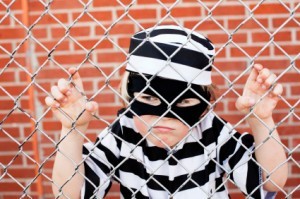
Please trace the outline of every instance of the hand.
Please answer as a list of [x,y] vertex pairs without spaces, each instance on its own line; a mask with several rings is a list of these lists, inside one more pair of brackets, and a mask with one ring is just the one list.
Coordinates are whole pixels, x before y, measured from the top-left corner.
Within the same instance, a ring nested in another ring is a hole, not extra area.
[[[57,86],[51,86],[51,93],[55,99],[49,96],[45,97],[45,102],[47,106],[51,107],[53,113],[61,122],[63,127],[67,128],[71,128],[73,123],[77,118],[79,119],[75,123],[77,127],[82,126],[87,126],[92,119],[93,118],[92,113],[95,113],[98,109],[98,103],[91,101],[87,102],[85,98],[73,85],[68,83],[67,79],[59,79]],[[81,92],[84,92],[82,81],[78,72],[76,72],[76,68],[72,67],[68,71],[72,76],[73,74],[72,81]],[[78,118],[78,116],[83,112],[84,108],[86,111]],[[59,108],[62,110],[57,109]],[[63,111],[64,113],[60,112]]]
[[[279,100],[278,96],[282,94],[283,88],[281,84],[275,84],[273,88],[269,90],[272,85],[274,84],[277,77],[274,73],[271,73],[269,69],[264,67],[259,64],[255,64],[248,78],[243,91],[243,95],[239,97],[236,103],[236,108],[240,111],[245,114],[249,113],[251,107],[255,104],[253,111],[260,119],[264,119],[272,117],[272,113],[277,104]],[[268,93],[265,97],[264,95],[267,91]],[[262,96],[264,96],[261,101],[259,101]]]

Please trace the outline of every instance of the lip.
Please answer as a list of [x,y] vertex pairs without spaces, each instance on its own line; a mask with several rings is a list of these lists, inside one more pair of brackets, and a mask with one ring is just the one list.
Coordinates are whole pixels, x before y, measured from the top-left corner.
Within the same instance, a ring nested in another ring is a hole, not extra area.
[[169,127],[163,126],[155,126],[154,129],[161,132],[169,132],[175,129]]

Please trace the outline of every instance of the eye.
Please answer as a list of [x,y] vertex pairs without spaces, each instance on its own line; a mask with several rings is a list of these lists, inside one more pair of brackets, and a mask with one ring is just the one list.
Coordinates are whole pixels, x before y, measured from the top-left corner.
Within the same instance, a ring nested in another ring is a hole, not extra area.
[[135,98],[136,96],[136,100],[138,100],[140,102],[154,106],[156,106],[160,104],[161,103],[160,99],[154,96],[148,94],[140,93],[141,94],[137,93],[134,93]]
[[180,101],[175,105],[178,107],[187,107],[196,105],[200,103],[201,103],[199,99],[195,98],[187,98],[185,99],[184,99]]

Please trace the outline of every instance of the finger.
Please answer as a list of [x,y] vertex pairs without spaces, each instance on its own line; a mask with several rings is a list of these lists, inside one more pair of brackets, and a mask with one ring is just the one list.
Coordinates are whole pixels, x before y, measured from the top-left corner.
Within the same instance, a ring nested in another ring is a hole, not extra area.
[[236,108],[241,111],[243,111],[247,110],[252,106],[255,104],[255,100],[252,98],[241,96],[237,99],[236,104]]
[[272,73],[265,81],[264,83],[263,81],[262,87],[263,89],[267,89],[270,88],[273,83],[275,83],[275,81],[277,77],[276,75]]
[[49,96],[48,95],[45,99],[45,102],[48,107],[55,108],[57,108],[61,105],[51,97]]
[[70,86],[68,81],[62,78],[58,80],[58,88],[61,93],[67,96],[70,95]]
[[272,92],[273,95],[277,96],[282,94],[283,92],[283,88],[282,84],[276,84]]
[[254,64],[254,65],[249,76],[248,80],[250,80],[254,82],[257,81],[257,78],[260,72],[263,68],[264,67],[260,64]]
[[87,102],[85,106],[86,110],[87,111],[91,113],[91,114],[95,114],[98,110],[98,104],[96,102],[92,101],[88,102]]
[[79,89],[83,90],[83,86],[82,81],[80,75],[78,71],[75,67],[72,67],[68,69],[68,71],[72,76],[72,80]]
[[51,88],[51,92],[55,100],[56,99],[59,103],[62,102],[62,103],[66,102],[67,99],[65,95],[62,94],[59,90],[58,86],[52,86]]
[[271,73],[269,69],[267,68],[263,68],[259,73],[258,77],[257,78],[257,82],[262,83],[269,77]]

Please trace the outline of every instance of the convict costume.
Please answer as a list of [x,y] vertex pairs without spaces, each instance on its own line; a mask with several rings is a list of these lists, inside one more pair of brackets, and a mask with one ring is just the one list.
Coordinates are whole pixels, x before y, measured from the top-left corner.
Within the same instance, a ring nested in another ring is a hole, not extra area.
[[[128,107],[119,111],[117,119],[99,135],[95,143],[88,143],[84,145],[83,152],[85,171],[85,182],[81,192],[82,198],[103,198],[109,190],[114,179],[120,184],[121,192],[121,198],[134,198],[141,199],[145,198],[162,199],[168,198],[179,199],[204,198],[227,199],[229,195],[225,185],[228,180],[233,181],[242,192],[252,198],[274,198],[275,194],[263,190],[261,171],[256,161],[254,153],[254,141],[252,136],[246,133],[240,134],[233,129],[231,125],[218,117],[212,110],[200,119],[201,115],[209,106],[210,94],[201,88],[201,85],[211,85],[211,69],[214,53],[214,48],[210,41],[202,35],[187,29],[183,29],[177,26],[158,26],[138,33],[132,36],[127,69],[130,73],[128,84],[128,91],[131,98]],[[175,118],[181,121],[191,128],[188,136],[171,149],[160,148],[155,146],[138,132],[133,121],[133,116],[148,115],[146,114]],[[150,94],[160,99],[162,103],[157,106],[142,104],[134,98],[133,92]],[[181,108],[176,106],[176,101],[190,97],[199,99],[201,103],[194,106]]]

